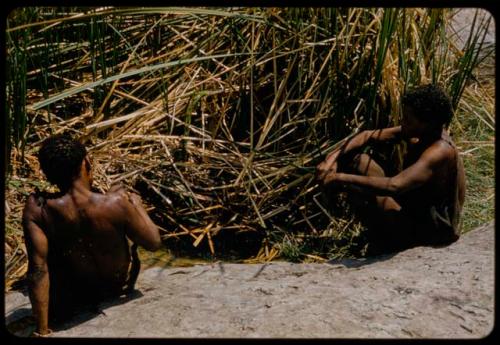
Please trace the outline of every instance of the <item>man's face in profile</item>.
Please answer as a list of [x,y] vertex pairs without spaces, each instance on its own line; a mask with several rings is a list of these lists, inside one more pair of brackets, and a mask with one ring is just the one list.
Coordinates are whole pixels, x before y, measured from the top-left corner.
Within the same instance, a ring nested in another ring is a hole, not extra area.
[[422,134],[426,127],[425,123],[421,122],[415,115],[414,109],[406,105],[403,109],[403,113],[401,125],[402,129],[401,131],[403,138],[408,139],[414,137],[418,137]]

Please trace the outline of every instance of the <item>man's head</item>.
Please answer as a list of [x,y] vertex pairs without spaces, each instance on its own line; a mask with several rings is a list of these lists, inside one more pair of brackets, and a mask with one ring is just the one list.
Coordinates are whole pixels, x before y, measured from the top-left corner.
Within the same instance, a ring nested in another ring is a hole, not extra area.
[[90,164],[87,158],[87,153],[84,145],[73,139],[68,135],[64,134],[62,135],[56,135],[49,138],[43,142],[42,146],[38,152],[38,157],[40,164],[42,170],[50,182],[57,185],[61,188],[68,188],[74,180],[80,176],[83,163],[87,171],[90,172]]
[[453,116],[453,111],[450,98],[444,90],[440,87],[432,84],[428,84],[414,88],[406,92],[402,97],[403,113],[403,122],[402,120],[403,131],[410,135],[415,134],[422,134],[421,131],[436,131],[448,127]]

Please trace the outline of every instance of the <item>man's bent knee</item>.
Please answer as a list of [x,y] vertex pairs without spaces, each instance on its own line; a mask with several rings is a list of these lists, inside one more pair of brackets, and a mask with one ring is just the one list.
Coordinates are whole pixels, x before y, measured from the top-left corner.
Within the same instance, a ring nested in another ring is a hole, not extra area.
[[355,173],[367,176],[378,176],[382,177],[385,176],[385,172],[377,162],[369,155],[365,153],[361,153],[355,155],[352,160],[351,166]]
[[376,196],[376,204],[378,208],[382,211],[387,212],[397,212],[401,210],[401,205],[395,201],[392,197],[384,196]]

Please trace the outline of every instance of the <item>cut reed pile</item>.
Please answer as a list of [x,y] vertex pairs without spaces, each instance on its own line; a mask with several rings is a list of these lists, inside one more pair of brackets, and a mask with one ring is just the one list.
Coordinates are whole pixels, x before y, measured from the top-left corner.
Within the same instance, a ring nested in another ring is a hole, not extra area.
[[[399,120],[399,96],[408,87],[431,81],[444,84],[457,106],[473,69],[482,61],[478,53],[490,19],[477,19],[464,50],[455,47],[446,30],[449,11],[443,9],[229,8],[114,8],[86,9],[24,8],[10,14],[7,31],[7,102],[9,153],[21,153],[11,163],[31,161],[40,142],[51,134],[68,131],[88,144],[95,169],[96,188],[104,192],[114,183],[121,183],[141,193],[155,221],[160,225],[166,245],[184,245],[212,255],[222,255],[232,248],[257,260],[270,260],[281,254],[290,259],[324,260],[331,257],[362,254],[366,244],[362,241],[363,226],[348,212],[327,202],[314,179],[315,166],[336,146],[358,130],[397,124]],[[38,172],[34,168],[31,177],[36,180]],[[11,168],[12,179],[20,174]]]

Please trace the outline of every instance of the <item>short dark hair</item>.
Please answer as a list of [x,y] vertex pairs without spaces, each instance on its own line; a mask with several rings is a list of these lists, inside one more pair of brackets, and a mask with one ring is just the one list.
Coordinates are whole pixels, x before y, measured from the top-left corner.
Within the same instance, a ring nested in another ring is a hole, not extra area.
[[434,84],[427,84],[410,89],[403,95],[402,102],[403,106],[410,106],[415,112],[415,116],[424,121],[431,121],[443,126],[448,127],[454,114],[450,97],[442,88]]
[[68,134],[55,135],[45,140],[42,144],[42,146],[38,152],[38,158],[42,170],[50,182],[61,187],[69,187],[72,181],[79,176],[81,164],[87,154],[85,146],[73,138]]

